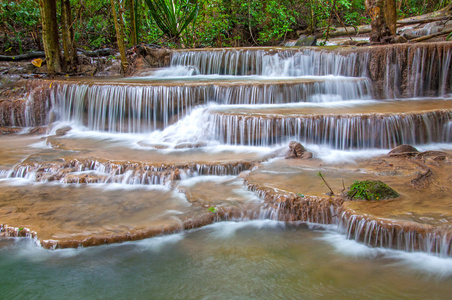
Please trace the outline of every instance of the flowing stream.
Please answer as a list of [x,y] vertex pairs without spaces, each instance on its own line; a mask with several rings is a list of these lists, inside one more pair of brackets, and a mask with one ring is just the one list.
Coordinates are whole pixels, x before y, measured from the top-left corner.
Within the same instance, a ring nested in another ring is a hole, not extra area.
[[196,230],[134,242],[92,248],[51,251],[38,248],[28,241],[2,241],[0,245],[0,266],[4,275],[0,289],[3,298],[46,298],[51,299],[66,298],[87,299],[110,298],[122,299],[139,298],[168,299],[252,299],[260,298],[273,299],[299,299],[401,298],[420,299],[432,297],[446,300],[450,295],[452,262],[422,254],[368,248],[337,234],[334,229],[289,225],[280,222],[263,220],[259,221],[218,223]]
[[[352,166],[359,160],[385,154],[393,147],[402,144],[412,144],[420,150],[452,150],[452,77],[450,67],[451,51],[443,48],[433,51],[420,47],[403,55],[393,50],[387,51],[388,67],[377,84],[370,66],[373,58],[364,51],[343,54],[299,48],[276,48],[200,50],[174,52],[170,67],[154,71],[151,76],[117,79],[83,79],[59,81],[42,84],[49,95],[46,124],[51,122],[45,135],[33,136],[23,134],[0,136],[0,225],[4,218],[19,231],[25,227],[37,232],[38,239],[0,238],[0,296],[5,299],[94,299],[105,298],[128,299],[343,299],[358,298],[447,299],[452,291],[452,261],[448,235],[441,250],[423,252],[367,246],[348,236],[343,223],[325,224],[279,221],[275,209],[266,207],[262,195],[244,186],[243,172],[253,172],[275,186],[281,177],[288,182],[303,172],[304,188],[300,183],[299,193],[314,191],[320,195],[325,191],[307,179],[316,170],[311,166],[285,167],[284,153],[290,140],[300,141],[323,164]],[[211,212],[226,206],[231,213],[211,224],[192,229],[180,229],[188,218]],[[101,236],[92,245],[116,243],[84,248],[47,250],[38,246],[58,240],[89,240],[90,235]],[[34,126],[32,94],[22,119],[22,126]],[[452,227],[452,217],[432,214],[432,221]],[[408,56],[413,62],[405,73],[399,68]],[[8,112],[14,126],[20,123]],[[441,197],[442,204],[451,198]]]

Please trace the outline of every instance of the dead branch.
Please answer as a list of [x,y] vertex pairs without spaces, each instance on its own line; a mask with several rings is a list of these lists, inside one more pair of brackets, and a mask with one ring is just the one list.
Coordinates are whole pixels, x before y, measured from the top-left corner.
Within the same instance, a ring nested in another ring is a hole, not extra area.
[[424,173],[420,173],[415,179],[411,180],[411,182],[412,186],[416,187],[416,188],[422,185],[422,188],[424,188],[428,187],[429,183],[428,178],[432,176],[433,174],[432,170],[429,167],[428,170]]
[[320,172],[318,172],[318,176],[321,177],[323,181],[329,189],[331,194],[332,195],[334,196],[335,195],[332,189],[325,179],[322,173]]

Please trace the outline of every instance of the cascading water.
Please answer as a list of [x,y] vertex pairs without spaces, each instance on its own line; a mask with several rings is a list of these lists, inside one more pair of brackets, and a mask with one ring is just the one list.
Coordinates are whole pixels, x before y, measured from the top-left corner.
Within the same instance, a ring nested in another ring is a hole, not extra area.
[[380,98],[433,96],[443,96],[452,92],[451,51],[450,47],[446,42],[436,44],[425,44],[414,47],[407,45],[396,45],[389,47],[376,47],[372,49],[352,47],[327,50],[321,50],[314,48],[304,48],[285,50],[278,48],[249,50],[239,49],[224,49],[208,51],[178,51],[173,54],[171,64],[173,66],[194,66],[199,69],[202,74],[219,74],[285,76],[319,76],[328,75],[370,78],[375,86],[376,96]]
[[366,99],[371,98],[371,86],[369,81],[364,78],[343,78],[325,77],[317,79],[311,78],[273,82],[269,79],[262,81],[252,78],[246,78],[242,81],[224,84],[219,81],[195,84],[189,82],[181,86],[166,85],[155,85],[150,86],[142,85],[115,85],[59,84],[54,91],[54,110],[58,120],[84,125],[89,129],[99,131],[135,133],[146,133],[159,129],[167,127],[192,111],[194,107],[211,102],[222,104],[273,104],[303,102],[318,102],[335,100]]
[[[170,69],[154,72],[153,76],[131,80],[129,85],[111,83],[103,84],[84,84],[60,83],[53,90],[53,107],[58,120],[85,126],[90,130],[123,133],[146,133],[167,128],[191,112],[194,108],[211,102],[224,105],[239,104],[247,105],[276,104],[308,102],[333,102],[355,100],[366,100],[382,96],[391,98],[400,96],[445,95],[450,94],[452,76],[449,69],[451,53],[448,48],[438,46],[434,48],[426,46],[413,50],[400,47],[385,52],[386,70],[376,73],[373,59],[381,56],[379,51],[362,51],[358,49],[348,49],[341,51],[331,51],[312,49],[292,49],[266,48],[249,50],[243,49],[227,49],[207,51],[174,51]],[[306,127],[305,122],[313,122],[308,118],[287,118],[281,121],[282,125],[270,125],[266,120],[239,122],[244,126],[249,123],[252,128],[222,128],[233,121],[212,120],[216,127],[217,139],[228,144],[269,145],[292,138],[324,144],[340,149],[357,148],[391,147],[396,143],[415,143],[448,142],[437,138],[412,138],[409,133],[410,117],[385,116],[383,121],[362,121],[366,118],[336,116]],[[393,138],[378,138],[372,142],[361,142],[360,137],[369,133],[390,130],[395,127],[397,132],[383,134]],[[259,126],[271,126],[273,131],[265,141],[252,141],[267,133]],[[247,137],[234,137],[240,130],[247,132]],[[437,130],[431,129],[436,132],[428,132],[422,135],[435,136]],[[425,122],[424,128],[443,126],[439,124],[431,126]],[[388,86],[382,93],[381,86]],[[367,118],[377,120],[379,116]],[[358,125],[361,121],[368,125]],[[350,136],[352,141],[345,141]]]
[[[450,108],[452,85],[450,46],[441,44],[411,47],[402,45],[385,48],[307,49],[268,48],[174,51],[169,68],[152,72],[151,76],[118,80],[76,81],[56,81],[45,88],[51,95],[51,113],[47,111],[49,119],[57,122],[52,131],[55,135],[60,123],[74,127],[66,136],[47,139],[48,150],[25,160],[19,159],[14,168],[0,170],[0,180],[25,179],[46,184],[52,181],[61,184],[113,184],[133,186],[162,185],[167,189],[176,188],[178,181],[202,175],[238,175],[279,154],[276,150],[293,140],[301,142],[317,156],[316,147],[344,151],[389,149],[400,144],[429,145],[433,143],[451,144],[452,112]],[[421,237],[411,232],[400,231],[394,237],[372,220],[363,221],[343,216],[341,225],[347,237],[374,246],[432,253],[446,257],[450,256],[450,235],[446,234],[444,244],[440,240],[440,233],[432,231]],[[188,218],[154,233],[123,233],[126,240],[201,226],[220,219],[273,218],[282,219],[284,205],[280,202],[261,211],[247,214],[241,210],[221,212],[221,216],[209,214],[203,220],[192,221]],[[311,202],[299,206],[305,208],[305,222],[334,223],[331,219],[334,212],[329,203],[318,203],[303,194],[303,199]],[[219,213],[199,194],[186,192],[182,183],[177,191],[184,192],[201,212]],[[20,126],[36,125],[46,118],[33,118],[31,112],[36,104],[29,99],[22,119],[27,121]],[[216,189],[210,186],[202,191],[219,201],[241,202],[233,195],[224,200]],[[244,159],[246,153],[262,151],[267,153]],[[64,160],[51,151],[58,148],[64,152]],[[118,143],[101,147],[110,139]],[[95,137],[83,144],[87,134]],[[72,138],[76,141],[68,146],[64,142]],[[422,100],[407,97],[432,97]],[[47,166],[44,162],[48,156],[51,163]],[[268,174],[282,174],[281,169]],[[255,191],[267,200],[266,194]],[[11,125],[19,125],[15,118]],[[101,243],[102,237],[92,243]],[[11,114],[1,109],[2,114]],[[208,160],[214,155],[214,162]]]
[[313,49],[293,49],[289,50],[280,48],[272,49],[261,49],[257,48],[256,50],[230,49],[215,50],[209,51],[178,51],[173,54],[171,62],[171,66],[195,66],[202,74],[237,75],[259,75],[275,77],[294,76],[322,76],[326,75],[347,76],[366,76],[367,55],[359,56],[353,53],[349,55],[341,55],[331,52],[324,52]]
[[401,144],[415,144],[450,143],[448,124],[452,118],[452,110],[446,110],[437,112],[414,114],[402,114],[344,115],[291,116],[277,116],[269,117],[225,114],[213,112],[209,120],[210,127],[223,142],[234,145],[267,146],[292,140],[297,140],[303,143],[321,145],[343,150],[352,149],[365,149],[380,148],[389,149]]

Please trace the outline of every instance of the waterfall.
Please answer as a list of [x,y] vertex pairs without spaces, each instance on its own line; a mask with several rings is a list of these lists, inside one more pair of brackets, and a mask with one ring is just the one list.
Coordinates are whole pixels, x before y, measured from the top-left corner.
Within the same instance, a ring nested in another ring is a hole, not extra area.
[[86,126],[91,130],[112,132],[143,133],[151,132],[168,126],[192,111],[194,107],[210,102],[222,104],[263,104],[286,103],[310,101],[315,102],[324,101],[323,95],[335,95],[335,100],[364,99],[369,99],[371,94],[370,82],[365,79],[347,79],[325,78],[318,81],[304,80],[300,82],[278,83],[273,84],[269,81],[238,84],[190,84],[178,86],[152,85],[118,85],[58,84],[52,94],[54,111],[59,121],[74,122]]
[[420,251],[437,256],[445,258],[452,256],[452,235],[447,228],[435,228],[423,225],[415,225],[411,224],[401,225],[395,225],[387,222],[358,215],[354,215],[346,212],[341,212],[339,220],[339,230],[349,238],[373,247],[378,247],[391,248],[411,252]]
[[268,188],[259,187],[249,182],[246,182],[248,189],[255,192],[259,197],[267,199],[267,205],[263,207],[259,218],[269,218],[282,221],[300,221],[326,225],[331,224],[337,225],[338,233],[343,234],[348,238],[372,247],[378,247],[395,249],[410,252],[416,252],[420,251],[440,257],[447,258],[452,256],[452,234],[448,226],[434,226],[412,222],[395,222],[389,219],[380,219],[367,215],[357,214],[344,208],[343,200],[310,196],[300,197],[292,193],[282,193],[273,191]]
[[209,122],[215,135],[224,143],[234,145],[267,146],[292,140],[297,140],[304,143],[329,146],[334,149],[346,150],[351,149],[392,148],[401,144],[425,144],[439,142],[450,142],[449,126],[444,125],[452,120],[452,110],[439,111],[422,113],[392,114],[340,115],[294,116],[275,116],[271,117],[212,113]]
[[452,93],[451,48],[450,43],[437,43],[413,45],[402,44],[380,47],[376,46],[371,48],[361,47],[346,47],[326,49],[310,48],[257,48],[253,50],[237,49],[226,49],[202,51],[176,51],[172,53],[171,66],[193,66],[199,69],[202,74],[257,75],[274,76],[321,76],[328,75],[370,78],[378,98],[442,96]]
[[92,130],[101,131],[134,133],[149,132],[165,127],[174,122],[173,118],[177,119],[190,112],[192,108],[204,102],[208,97],[208,90],[202,86],[140,86],[69,84],[63,84],[58,86],[55,92],[54,107],[59,121],[74,121]]
[[[258,196],[265,199],[262,209],[255,209],[242,217],[335,224],[346,237],[376,247],[387,247],[410,251],[422,251],[444,257],[451,257],[452,236],[447,226],[414,225],[394,216],[395,222],[356,213],[343,213],[343,198],[300,194],[316,191],[298,183],[308,177],[292,175],[310,172],[328,162],[317,149],[337,150],[388,149],[403,144],[452,143],[452,100],[448,99],[452,94],[451,43],[415,45],[392,45],[381,47],[220,49],[216,50],[173,50],[170,68],[150,71],[152,76],[139,78],[47,81],[38,81],[27,98],[0,101],[1,126],[31,126],[44,125],[54,121],[64,123],[65,130],[57,130],[61,124],[55,124],[46,141],[52,149],[32,150],[36,145],[26,144],[17,155],[15,149],[6,144],[4,160],[10,169],[0,169],[0,179],[21,178],[43,183],[84,184],[158,185],[176,189],[178,180],[201,175],[231,175],[245,177]],[[288,141],[301,142],[314,155],[314,161],[280,159],[287,150]],[[207,215],[210,223],[219,219],[204,210],[211,205],[206,199],[206,203],[194,202],[192,206]],[[436,167],[447,167],[448,159],[441,153],[441,160],[431,160],[430,173]],[[205,197],[227,197],[219,190]],[[369,172],[367,176],[384,177],[387,171],[376,174]],[[234,197],[229,198],[231,205],[242,205]],[[347,151],[347,155],[359,156],[362,152]],[[296,170],[289,173],[281,168]],[[352,176],[361,177],[357,170]],[[251,182],[253,174],[258,180]],[[230,191],[228,186],[220,186]]]
[[248,162],[214,163],[210,164],[206,163],[194,163],[174,165],[155,165],[142,163],[114,162],[106,162],[94,160],[73,160],[63,164],[59,163],[50,163],[20,164],[9,170],[0,170],[0,178],[22,178],[39,182],[49,182],[54,181],[66,184],[109,183],[118,183],[130,185],[167,185],[172,181],[180,179],[181,176],[185,178],[202,175],[212,175],[216,176],[237,175],[244,171],[252,168],[253,164]]
[[254,49],[226,49],[206,51],[176,51],[172,54],[171,65],[176,66],[180,65],[196,67],[203,74],[240,75],[288,76],[321,76],[326,75],[349,76],[365,76],[366,70],[362,68],[367,64],[367,55],[358,56],[354,53],[347,55],[342,55],[334,52],[326,51],[320,51],[313,48],[308,49],[260,48]]

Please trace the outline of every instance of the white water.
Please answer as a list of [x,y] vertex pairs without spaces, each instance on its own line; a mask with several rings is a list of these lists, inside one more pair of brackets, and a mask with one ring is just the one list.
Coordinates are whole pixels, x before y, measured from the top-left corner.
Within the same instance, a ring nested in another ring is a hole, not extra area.
[[[245,140],[237,140],[234,135],[241,130],[238,126],[256,128],[257,132],[265,133],[265,120],[253,117],[242,120],[232,116],[217,117],[213,112],[246,109],[250,111],[263,109],[280,108],[314,108],[319,107],[338,108],[373,105],[376,101],[360,100],[325,103],[295,103],[284,105],[222,105],[212,104],[198,107],[180,120],[162,130],[156,130],[149,133],[133,134],[113,133],[91,130],[76,123],[62,123],[54,127],[54,130],[69,125],[73,129],[67,133],[67,138],[91,138],[101,140],[111,140],[130,148],[156,150],[163,152],[174,151],[185,152],[188,148],[175,149],[182,145],[198,145],[201,151],[212,153],[224,151],[268,153],[280,148],[291,140],[300,140],[316,157],[328,162],[344,162],[383,154],[387,152],[398,143],[412,144],[420,149],[429,149],[433,150],[450,149],[451,127],[449,121],[444,125],[437,123],[427,115],[413,119],[409,117],[398,118],[393,116],[381,120],[377,128],[365,127],[359,116],[349,119],[335,120],[331,119],[331,126],[340,121],[342,125],[334,127],[343,128],[336,135],[331,131],[329,140],[323,139],[323,135],[315,136],[317,131],[314,127],[305,129],[296,127],[291,131],[282,127],[281,131],[287,131],[286,135],[279,136],[279,132],[269,132],[264,135],[265,139],[252,143]],[[314,121],[306,117],[306,121],[314,126],[320,126],[321,117]],[[372,139],[365,142],[363,137],[381,135],[381,140]],[[351,135],[351,130],[356,130],[362,134],[362,138]],[[425,123],[425,127],[415,126],[415,119]],[[418,130],[422,130],[428,134],[418,134]],[[361,151],[355,151],[353,147],[357,147]],[[363,118],[369,122],[373,119]],[[163,145],[165,149],[157,150]],[[286,126],[292,126],[289,121]],[[426,136],[422,140],[419,136]],[[304,123],[295,123],[300,126]],[[378,142],[384,147],[379,147]]]
[[447,277],[452,276],[452,258],[443,258],[420,252],[408,252],[400,250],[395,250],[377,247],[377,248],[367,246],[357,242],[353,239],[349,239],[344,235],[333,231],[330,226],[329,228],[320,239],[326,243],[330,244],[334,247],[336,251],[342,255],[356,257],[376,259],[376,258],[393,260],[392,264],[395,266],[403,266],[419,273],[426,273],[441,277]]
[[[451,149],[451,110],[439,115],[428,113],[416,116],[405,114],[386,116],[363,116],[359,114],[332,116],[277,116],[259,111],[265,109],[329,108],[334,109],[364,107],[375,104],[372,85],[369,78],[369,57],[358,53],[343,55],[307,49],[303,50],[274,51],[262,50],[230,50],[196,52],[182,51],[173,57],[172,67],[156,71],[150,76],[100,84],[61,84],[54,90],[52,106],[58,121],[50,134],[67,125],[72,128],[62,139],[94,140],[112,151],[120,147],[169,155],[186,155],[193,152],[209,155],[230,152],[239,157],[251,152],[260,158],[282,149],[292,140],[301,141],[314,156],[327,163],[353,162],[359,159],[385,154],[393,147],[401,143],[410,143],[422,150]],[[422,96],[434,83],[423,80],[433,74],[436,61],[442,66],[436,71],[439,78],[438,94],[448,97],[450,55],[443,54],[429,58],[425,50],[418,49],[413,53],[415,61],[408,71],[408,75],[413,81],[413,92],[408,96]],[[130,170],[120,174],[110,174],[100,162],[83,174],[106,175],[108,183],[95,185],[110,190],[129,190],[141,185],[154,184],[165,190],[169,182],[162,179],[144,179]],[[200,165],[182,173],[181,188],[189,188],[211,182],[228,185],[239,196],[250,201],[259,201],[252,193],[239,189],[236,183],[230,184],[228,178],[192,177],[204,174],[203,169],[211,167]],[[21,180],[6,179],[15,184],[28,184],[36,179],[35,173],[22,168],[15,175],[1,170],[0,177],[25,177]],[[225,237],[233,235],[248,224],[228,223],[218,232],[214,236]],[[396,88],[400,81],[399,74],[391,75],[391,71],[398,70],[399,66],[395,62],[387,67],[385,80]],[[352,248],[356,255],[374,252],[365,246]],[[401,97],[400,92],[387,90],[387,98]],[[348,242],[338,243],[337,248],[346,252]],[[224,170],[207,174],[224,175]],[[250,115],[238,116],[246,110]],[[240,113],[227,113],[234,109]],[[450,274],[443,270],[438,273]],[[400,252],[387,252],[395,255]]]
[[[213,51],[185,51],[175,52],[172,58],[171,67],[153,72],[152,76],[127,79],[131,84],[86,85],[64,84],[56,88],[53,106],[58,120],[68,123],[75,129],[80,128],[87,134],[94,135],[98,132],[121,133],[132,134],[131,139],[139,136],[141,145],[162,145],[171,148],[185,144],[201,144],[208,147],[223,146],[243,146],[276,147],[295,139],[305,144],[315,144],[335,150],[372,149],[388,149],[402,143],[418,145],[450,142],[450,113],[442,117],[435,114],[380,116],[376,114],[363,117],[358,114],[340,116],[311,118],[306,116],[271,119],[256,117],[237,117],[233,115],[217,115],[211,111],[226,111],[242,107],[250,110],[273,108],[309,107],[313,103],[325,103],[327,108],[365,106],[374,102],[368,69],[369,57],[360,52],[344,55],[331,51],[319,51],[311,49],[282,49],[260,48],[253,50],[226,49]],[[446,95],[449,75],[450,53],[445,52],[432,59],[426,58],[427,50],[418,48],[414,54],[416,59],[407,72],[413,77],[414,97],[419,95],[434,83],[421,81],[430,74],[421,68],[424,64],[433,66],[435,59],[444,63],[435,75],[439,76],[440,94]],[[388,68],[385,80],[394,79],[391,85],[398,84]],[[136,80],[150,85],[133,85]],[[398,96],[393,88],[393,94],[387,97]],[[393,68],[398,68],[395,62]]]

